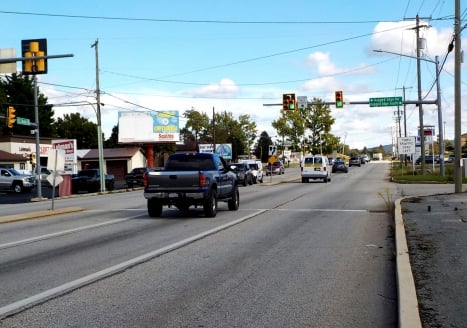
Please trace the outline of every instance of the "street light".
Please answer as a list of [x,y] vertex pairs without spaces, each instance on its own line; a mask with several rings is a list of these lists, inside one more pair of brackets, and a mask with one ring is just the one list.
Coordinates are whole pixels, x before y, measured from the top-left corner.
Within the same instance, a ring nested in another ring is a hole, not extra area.
[[[422,58],[403,54],[396,53],[388,51],[378,50],[372,50],[375,52],[393,54],[399,56],[401,56],[433,63],[436,65],[436,77],[437,93],[437,97],[436,101],[438,108],[438,118],[439,140],[440,164],[440,176],[445,176],[444,153],[444,141],[443,124],[441,103],[439,75],[440,75],[439,64],[438,56],[436,56],[434,61],[426,58]],[[420,135],[421,141],[424,140],[424,127],[422,123],[419,130],[421,130]],[[422,168],[424,165],[424,155],[422,157]],[[422,155],[423,155],[425,150],[422,148]],[[422,117],[424,112],[421,112]],[[420,121],[423,122],[422,118]],[[424,145],[424,142],[421,143]]]

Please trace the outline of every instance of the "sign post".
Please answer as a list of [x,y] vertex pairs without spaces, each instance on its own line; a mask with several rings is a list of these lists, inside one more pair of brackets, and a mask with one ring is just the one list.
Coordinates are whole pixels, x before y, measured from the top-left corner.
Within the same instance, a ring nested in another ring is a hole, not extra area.
[[398,143],[398,151],[399,155],[411,155],[412,157],[412,164],[413,174],[415,169],[414,156],[416,152],[416,137],[412,136],[408,136],[410,137],[399,137],[397,141]]

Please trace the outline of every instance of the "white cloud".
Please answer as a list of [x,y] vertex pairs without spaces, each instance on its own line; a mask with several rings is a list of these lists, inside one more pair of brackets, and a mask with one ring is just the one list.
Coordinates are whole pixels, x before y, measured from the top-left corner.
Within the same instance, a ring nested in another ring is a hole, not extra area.
[[[375,50],[382,50],[412,56],[416,56],[416,30],[414,29],[416,25],[415,21],[402,21],[398,22],[381,22],[376,25],[373,34],[370,44],[370,51]],[[435,55],[441,56],[446,53],[448,45],[452,38],[452,29],[445,29],[439,30],[434,27],[429,26],[427,22],[420,21],[419,26],[428,26],[420,28],[419,37],[426,40],[426,48],[422,50],[422,54],[433,58]]]
[[222,78],[220,82],[215,84],[211,84],[196,90],[191,90],[184,93],[189,94],[195,97],[214,97],[212,98],[221,97],[233,97],[239,90],[238,86],[230,79],[226,78]]

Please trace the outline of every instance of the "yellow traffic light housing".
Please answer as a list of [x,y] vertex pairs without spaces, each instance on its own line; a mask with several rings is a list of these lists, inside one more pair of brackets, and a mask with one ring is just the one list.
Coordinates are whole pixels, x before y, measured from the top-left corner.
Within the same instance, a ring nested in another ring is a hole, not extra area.
[[283,109],[284,111],[295,110],[296,108],[296,103],[295,94],[283,94],[283,103],[282,101]]
[[336,108],[343,108],[344,106],[343,95],[343,91],[336,91],[335,94],[335,104]]
[[13,106],[9,106],[8,108],[7,119],[7,124],[8,128],[13,128],[14,124],[16,121],[16,113],[15,115],[16,110]]
[[47,57],[47,44],[46,39],[38,39],[36,40],[22,40],[22,52],[24,59],[22,63],[22,73],[26,75],[37,74],[47,74],[47,59],[43,58],[35,58],[38,57]]

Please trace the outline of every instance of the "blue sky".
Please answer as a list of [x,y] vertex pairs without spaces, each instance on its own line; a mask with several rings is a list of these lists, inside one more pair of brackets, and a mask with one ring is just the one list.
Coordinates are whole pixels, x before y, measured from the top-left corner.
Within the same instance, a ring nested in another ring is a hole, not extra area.
[[[72,107],[65,104],[81,101],[95,102],[93,91],[96,87],[95,50],[91,45],[99,40],[99,74],[104,132],[107,139],[113,126],[118,123],[118,112],[126,110],[177,110],[181,113],[192,108],[211,115],[212,110],[232,112],[235,117],[247,113],[257,124],[259,133],[266,130],[273,138],[276,134],[270,123],[280,117],[280,106],[262,106],[281,102],[282,94],[292,92],[299,96],[334,101],[334,90],[344,90],[344,101],[367,101],[371,97],[402,96],[402,87],[406,87],[406,100],[417,100],[416,59],[372,52],[376,49],[416,56],[414,19],[417,13],[429,28],[421,29],[419,34],[426,39],[425,59],[433,60],[437,54],[442,63],[453,32],[454,0],[410,1],[340,1],[291,0],[287,1],[239,0],[235,1],[187,0],[157,1],[57,1],[3,0],[0,10],[1,48],[16,48],[19,56],[21,49],[21,40],[47,38],[48,55],[74,54],[73,58],[54,59],[48,61],[48,74],[38,76],[40,89],[55,106],[56,117],[76,111],[95,122],[96,116],[92,106]],[[341,110],[330,107],[336,120],[332,132],[353,148],[371,147],[392,143],[394,139],[396,107],[371,108],[367,105],[347,105]],[[443,118],[446,138],[452,140],[454,133],[454,52],[447,56],[441,76]],[[430,90],[435,78],[435,64],[422,60],[421,71],[423,96]],[[407,135],[416,135],[419,121],[418,108],[409,104],[406,109]],[[424,124],[438,126],[436,106],[424,105]],[[467,117],[462,117],[462,132],[467,133]],[[436,99],[435,87],[426,99]],[[466,13],[464,6],[461,10],[464,26]],[[462,78],[462,95],[466,94],[464,78]],[[462,64],[462,77],[467,72]]]

